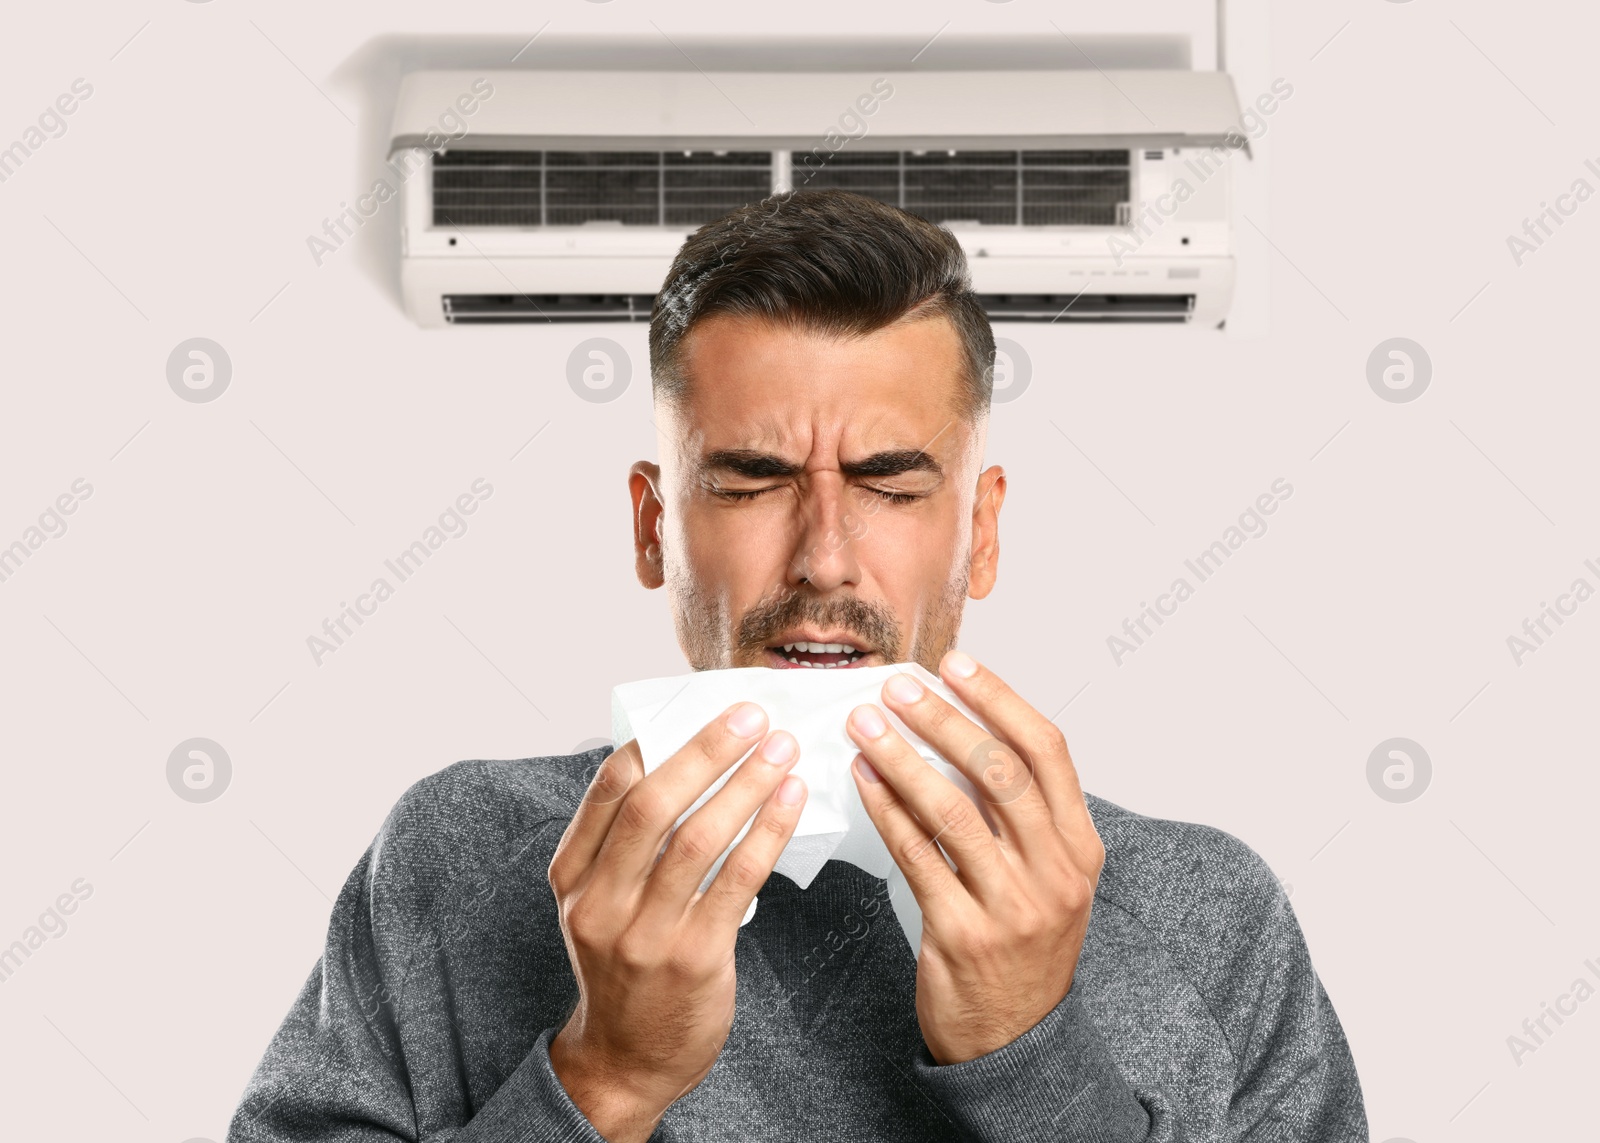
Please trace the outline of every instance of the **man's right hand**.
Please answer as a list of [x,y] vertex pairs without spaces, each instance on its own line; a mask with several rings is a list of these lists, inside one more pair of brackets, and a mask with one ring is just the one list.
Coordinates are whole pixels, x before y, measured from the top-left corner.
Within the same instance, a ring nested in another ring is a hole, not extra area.
[[[788,772],[798,757],[798,745],[790,734],[778,730],[761,741],[768,721],[759,706],[745,702],[726,711],[647,777],[636,741],[630,741],[605,759],[554,853],[549,870],[567,950],[579,988],[578,1006],[550,1045],[551,1065],[575,1104],[610,1143],[644,1143],[669,1106],[704,1078],[720,1053],[733,1023],[735,1000],[735,940],[746,912],[793,833],[805,795],[804,782]],[[713,796],[673,831],[674,822],[758,740],[762,744]],[[756,818],[705,892],[699,889],[711,867],[754,813]]]

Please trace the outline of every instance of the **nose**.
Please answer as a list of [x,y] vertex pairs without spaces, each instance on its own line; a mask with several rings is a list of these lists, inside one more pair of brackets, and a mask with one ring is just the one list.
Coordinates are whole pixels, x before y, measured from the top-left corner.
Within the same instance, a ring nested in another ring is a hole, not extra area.
[[798,499],[798,521],[796,545],[790,557],[787,580],[790,585],[808,584],[816,591],[826,593],[844,585],[859,583],[861,573],[854,544],[862,535],[864,522],[859,511],[854,509],[849,490],[840,474],[832,472],[808,473],[802,494]]

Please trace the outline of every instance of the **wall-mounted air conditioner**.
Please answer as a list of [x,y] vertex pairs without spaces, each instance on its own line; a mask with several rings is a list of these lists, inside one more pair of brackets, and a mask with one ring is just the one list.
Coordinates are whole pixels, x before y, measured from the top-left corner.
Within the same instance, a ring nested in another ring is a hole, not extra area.
[[395,112],[390,163],[403,203],[401,278],[407,312],[422,326],[495,322],[646,320],[673,255],[691,231],[737,206],[792,187],[843,187],[901,206],[950,228],[969,255],[974,282],[994,320],[1223,323],[1235,282],[1228,197],[1232,153],[1247,148],[1232,80],[1222,71],[999,70],[947,71],[429,71],[404,77]]

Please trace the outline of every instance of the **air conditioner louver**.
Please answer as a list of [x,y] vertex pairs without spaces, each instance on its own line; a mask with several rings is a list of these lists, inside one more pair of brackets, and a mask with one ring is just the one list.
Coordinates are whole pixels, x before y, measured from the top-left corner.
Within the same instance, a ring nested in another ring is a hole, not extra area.
[[[525,294],[447,294],[442,299],[445,320],[452,324],[542,322],[649,321],[656,298],[647,294],[589,295]],[[979,299],[992,321],[1081,322],[1189,322],[1193,316],[1194,294],[1080,294],[979,294]]]
[[1196,296],[1192,294],[1082,294],[1007,295],[983,294],[979,298],[992,321],[1088,322],[1165,322],[1186,323],[1192,319]]
[[442,300],[445,321],[452,324],[511,323],[526,322],[649,321],[656,296],[649,294],[446,294]]

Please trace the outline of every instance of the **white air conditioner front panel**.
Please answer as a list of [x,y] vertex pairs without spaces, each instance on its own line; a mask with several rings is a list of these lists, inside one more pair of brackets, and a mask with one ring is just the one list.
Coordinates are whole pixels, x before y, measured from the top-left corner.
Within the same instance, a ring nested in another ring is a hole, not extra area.
[[[476,107],[470,115],[454,114],[465,126],[454,147],[555,149],[601,142],[622,149],[677,148],[787,149],[808,152],[833,134],[884,149],[993,147],[998,133],[1040,147],[1124,144],[1190,146],[1220,144],[1238,129],[1240,109],[1231,77],[1222,72],[1035,70],[888,72],[527,71],[417,72],[403,78],[393,119],[392,150],[422,145],[464,96]],[[476,94],[482,81],[492,89],[486,97]]]
[[[695,224],[721,212],[718,173],[739,166],[739,196],[789,186],[831,131],[824,170],[871,173],[867,193],[940,221],[963,243],[977,291],[998,320],[1048,320],[1054,307],[1084,298],[1068,319],[1172,320],[1175,306],[1192,325],[1215,326],[1225,319],[1234,289],[1228,168],[1244,145],[1232,83],[1226,74],[1189,72],[999,71],[889,73],[843,72],[531,71],[437,72],[406,76],[393,123],[397,149],[423,143],[443,107],[460,106],[461,136],[428,143],[449,155],[402,149],[403,165],[417,171],[399,179],[404,215],[401,281],[408,311],[423,326],[452,320],[596,320],[609,311],[639,321]],[[842,115],[858,107],[859,138],[838,136]],[[470,116],[456,100],[472,89],[480,92]],[[572,171],[604,171],[589,183],[564,179]],[[737,153],[764,150],[772,154],[751,167]],[[985,172],[976,181],[949,174],[965,167]],[[1049,187],[1086,188],[1051,200]],[[870,115],[860,100],[877,87]],[[756,168],[771,176],[745,187]],[[640,193],[657,209],[636,207]]]

